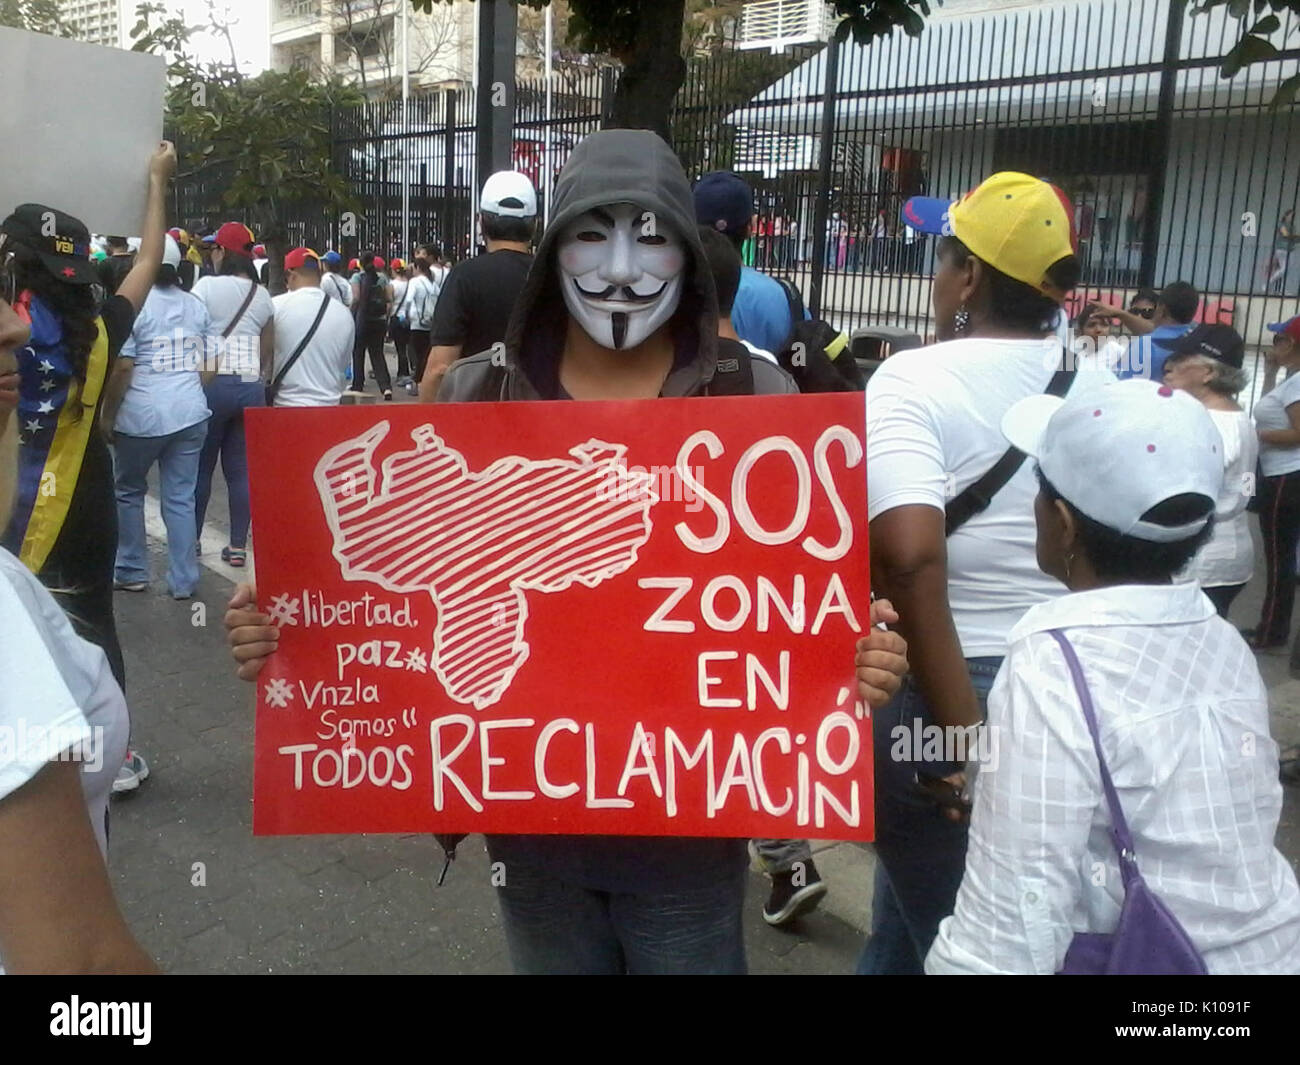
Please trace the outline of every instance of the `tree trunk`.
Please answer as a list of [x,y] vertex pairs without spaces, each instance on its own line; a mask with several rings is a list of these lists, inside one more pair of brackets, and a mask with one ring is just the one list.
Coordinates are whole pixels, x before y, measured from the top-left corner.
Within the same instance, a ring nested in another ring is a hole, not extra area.
[[289,249],[287,233],[283,225],[273,216],[264,216],[265,220],[261,228],[261,242],[265,246],[268,259],[268,290],[272,296],[287,292],[287,283],[284,268],[284,259]]
[[686,65],[680,53],[686,0],[642,0],[639,28],[632,50],[624,59],[625,65],[615,90],[609,128],[651,129],[671,143],[670,114],[674,97],[685,79]]

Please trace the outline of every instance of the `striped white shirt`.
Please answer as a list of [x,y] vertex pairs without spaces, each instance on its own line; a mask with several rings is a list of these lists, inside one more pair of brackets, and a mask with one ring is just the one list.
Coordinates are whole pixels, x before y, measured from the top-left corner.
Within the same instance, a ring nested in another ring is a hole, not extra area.
[[1103,750],[1133,836],[1139,868],[1151,889],[1181,922],[1212,973],[1300,973],[1300,892],[1293,869],[1273,845],[1282,803],[1277,747],[1270,737],[1267,694],[1251,651],[1195,584],[1121,586],[1067,595],[1031,608],[1010,633],[1010,649],[989,697],[990,758],[977,777],[965,874],[953,915],[945,919],[926,961],[927,973],[1053,973],[1059,970],[1075,932],[1110,933],[1116,926],[1124,896],[1094,749],[1062,652],[1047,630],[1062,628],[1076,649],[1095,704]]

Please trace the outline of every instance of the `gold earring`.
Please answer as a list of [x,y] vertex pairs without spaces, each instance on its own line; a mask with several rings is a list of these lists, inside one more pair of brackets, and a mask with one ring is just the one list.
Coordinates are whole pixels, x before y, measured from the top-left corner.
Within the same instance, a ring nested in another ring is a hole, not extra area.
[[1071,569],[1074,558],[1074,552],[1072,551],[1065,556],[1064,564],[1066,581],[1067,585],[1070,583],[1071,577]]

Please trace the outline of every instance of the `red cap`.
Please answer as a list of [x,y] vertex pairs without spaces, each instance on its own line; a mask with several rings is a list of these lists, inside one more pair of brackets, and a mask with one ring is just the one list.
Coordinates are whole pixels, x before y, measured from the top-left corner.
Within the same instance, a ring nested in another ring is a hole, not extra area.
[[310,248],[304,247],[297,247],[288,252],[284,261],[284,269],[289,270],[298,269],[310,262],[319,270],[320,256]]
[[359,259],[354,258],[349,261],[348,267],[351,271],[359,268],[360,264]]
[[215,244],[227,251],[249,256],[254,240],[254,236],[251,230],[243,223],[235,222],[229,222],[222,225],[217,231],[215,237]]
[[266,258],[266,252],[265,245],[259,243],[254,245],[253,250],[253,256],[256,258]]
[[386,265],[385,259],[379,256],[375,256],[373,260],[374,266],[378,269],[384,269]]
[[1288,320],[1282,322],[1270,324],[1267,327],[1270,331],[1276,334],[1284,335],[1294,340],[1300,341],[1300,316],[1295,316]]
[[178,227],[173,227],[167,230],[167,232],[171,237],[179,242],[181,239],[182,230]]

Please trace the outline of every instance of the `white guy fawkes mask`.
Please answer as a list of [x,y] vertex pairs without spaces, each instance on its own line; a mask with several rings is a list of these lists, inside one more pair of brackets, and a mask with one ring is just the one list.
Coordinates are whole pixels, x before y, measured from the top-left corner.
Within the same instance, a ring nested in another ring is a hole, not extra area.
[[558,238],[558,265],[566,308],[591,338],[603,347],[622,350],[636,347],[669,319],[678,306],[687,252],[679,236],[659,220],[633,204],[619,203],[589,210],[568,224]]

